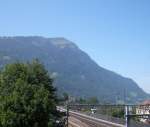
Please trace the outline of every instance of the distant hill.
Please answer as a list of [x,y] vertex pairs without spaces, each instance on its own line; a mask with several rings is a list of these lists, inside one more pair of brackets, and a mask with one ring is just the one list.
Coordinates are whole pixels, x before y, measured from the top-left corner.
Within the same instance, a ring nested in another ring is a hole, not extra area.
[[55,79],[55,84],[58,90],[58,93],[66,92],[73,96],[78,97],[85,97],[85,98],[89,97],[94,96],[98,97],[101,101],[110,102],[122,102],[126,96],[126,101],[129,103],[134,103],[145,99],[149,96],[131,79],[123,77],[120,75],[101,67],[94,62],[86,53],[81,50],[72,42],[64,38],[54,38],[34,37],[30,37],[0,37],[0,67],[3,67],[5,64],[17,61],[29,61],[33,59],[33,58],[37,58],[42,61],[47,68],[51,74]]

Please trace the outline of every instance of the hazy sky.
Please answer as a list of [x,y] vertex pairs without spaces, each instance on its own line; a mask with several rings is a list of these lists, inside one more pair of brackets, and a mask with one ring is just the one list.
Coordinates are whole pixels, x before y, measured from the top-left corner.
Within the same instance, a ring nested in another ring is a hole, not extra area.
[[49,37],[64,37],[75,42],[80,48],[88,53],[99,65],[116,72],[124,76],[130,77],[134,79],[144,90],[150,93],[150,0],[0,0],[0,36],[31,35],[39,35]]

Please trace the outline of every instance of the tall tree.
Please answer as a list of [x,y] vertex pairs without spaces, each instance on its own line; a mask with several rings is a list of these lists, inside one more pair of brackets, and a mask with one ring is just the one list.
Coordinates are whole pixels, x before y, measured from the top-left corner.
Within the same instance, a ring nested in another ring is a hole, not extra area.
[[97,98],[98,97],[91,97],[86,101],[90,104],[98,104],[99,102]]
[[5,127],[54,127],[55,119],[57,118],[56,109],[56,104],[57,102],[55,94],[55,90],[53,86],[52,85],[53,80],[50,77],[48,73],[42,64],[41,64],[36,60],[35,60],[31,63],[24,64],[22,63],[16,63],[7,65],[1,72],[0,75],[0,126]]

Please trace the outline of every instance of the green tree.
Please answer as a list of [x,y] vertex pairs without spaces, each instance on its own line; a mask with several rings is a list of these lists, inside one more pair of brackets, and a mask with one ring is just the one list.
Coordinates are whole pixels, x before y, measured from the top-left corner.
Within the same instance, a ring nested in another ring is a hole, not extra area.
[[77,99],[77,103],[82,104],[86,104],[87,102],[87,100],[81,97],[80,97],[78,101]]
[[31,63],[26,64],[20,63],[16,63],[7,65],[1,72],[0,75],[0,126],[3,127],[54,127],[55,121],[57,119],[58,115],[56,109],[56,104],[57,102],[55,94],[55,90],[53,86],[52,85],[53,80],[50,78],[48,73],[45,69],[42,64],[41,64],[36,60]]
[[97,97],[92,97],[90,98],[86,101],[90,104],[98,104],[99,103],[99,99],[98,101]]
[[63,94],[63,99],[64,101],[68,101],[69,100],[69,96],[65,91]]
[[115,117],[120,118],[124,118],[124,116],[125,114],[123,109],[113,109],[113,111],[111,113],[112,116]]

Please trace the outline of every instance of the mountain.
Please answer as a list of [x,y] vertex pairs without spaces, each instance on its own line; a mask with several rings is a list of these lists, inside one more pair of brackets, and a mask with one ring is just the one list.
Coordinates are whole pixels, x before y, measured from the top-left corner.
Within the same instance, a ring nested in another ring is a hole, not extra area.
[[52,76],[55,80],[54,83],[58,90],[58,93],[66,92],[73,96],[78,97],[86,97],[84,98],[95,96],[101,101],[110,102],[123,101],[126,95],[126,101],[129,103],[135,103],[142,100],[146,99],[149,95],[143,91],[132,79],[126,78],[118,74],[101,67],[89,57],[86,53],[79,49],[77,45],[70,41],[64,38],[48,38],[33,36],[27,37],[19,36],[17,37],[0,37],[0,67],[3,67],[5,64],[17,61],[29,61],[35,58],[37,58],[42,61]]

